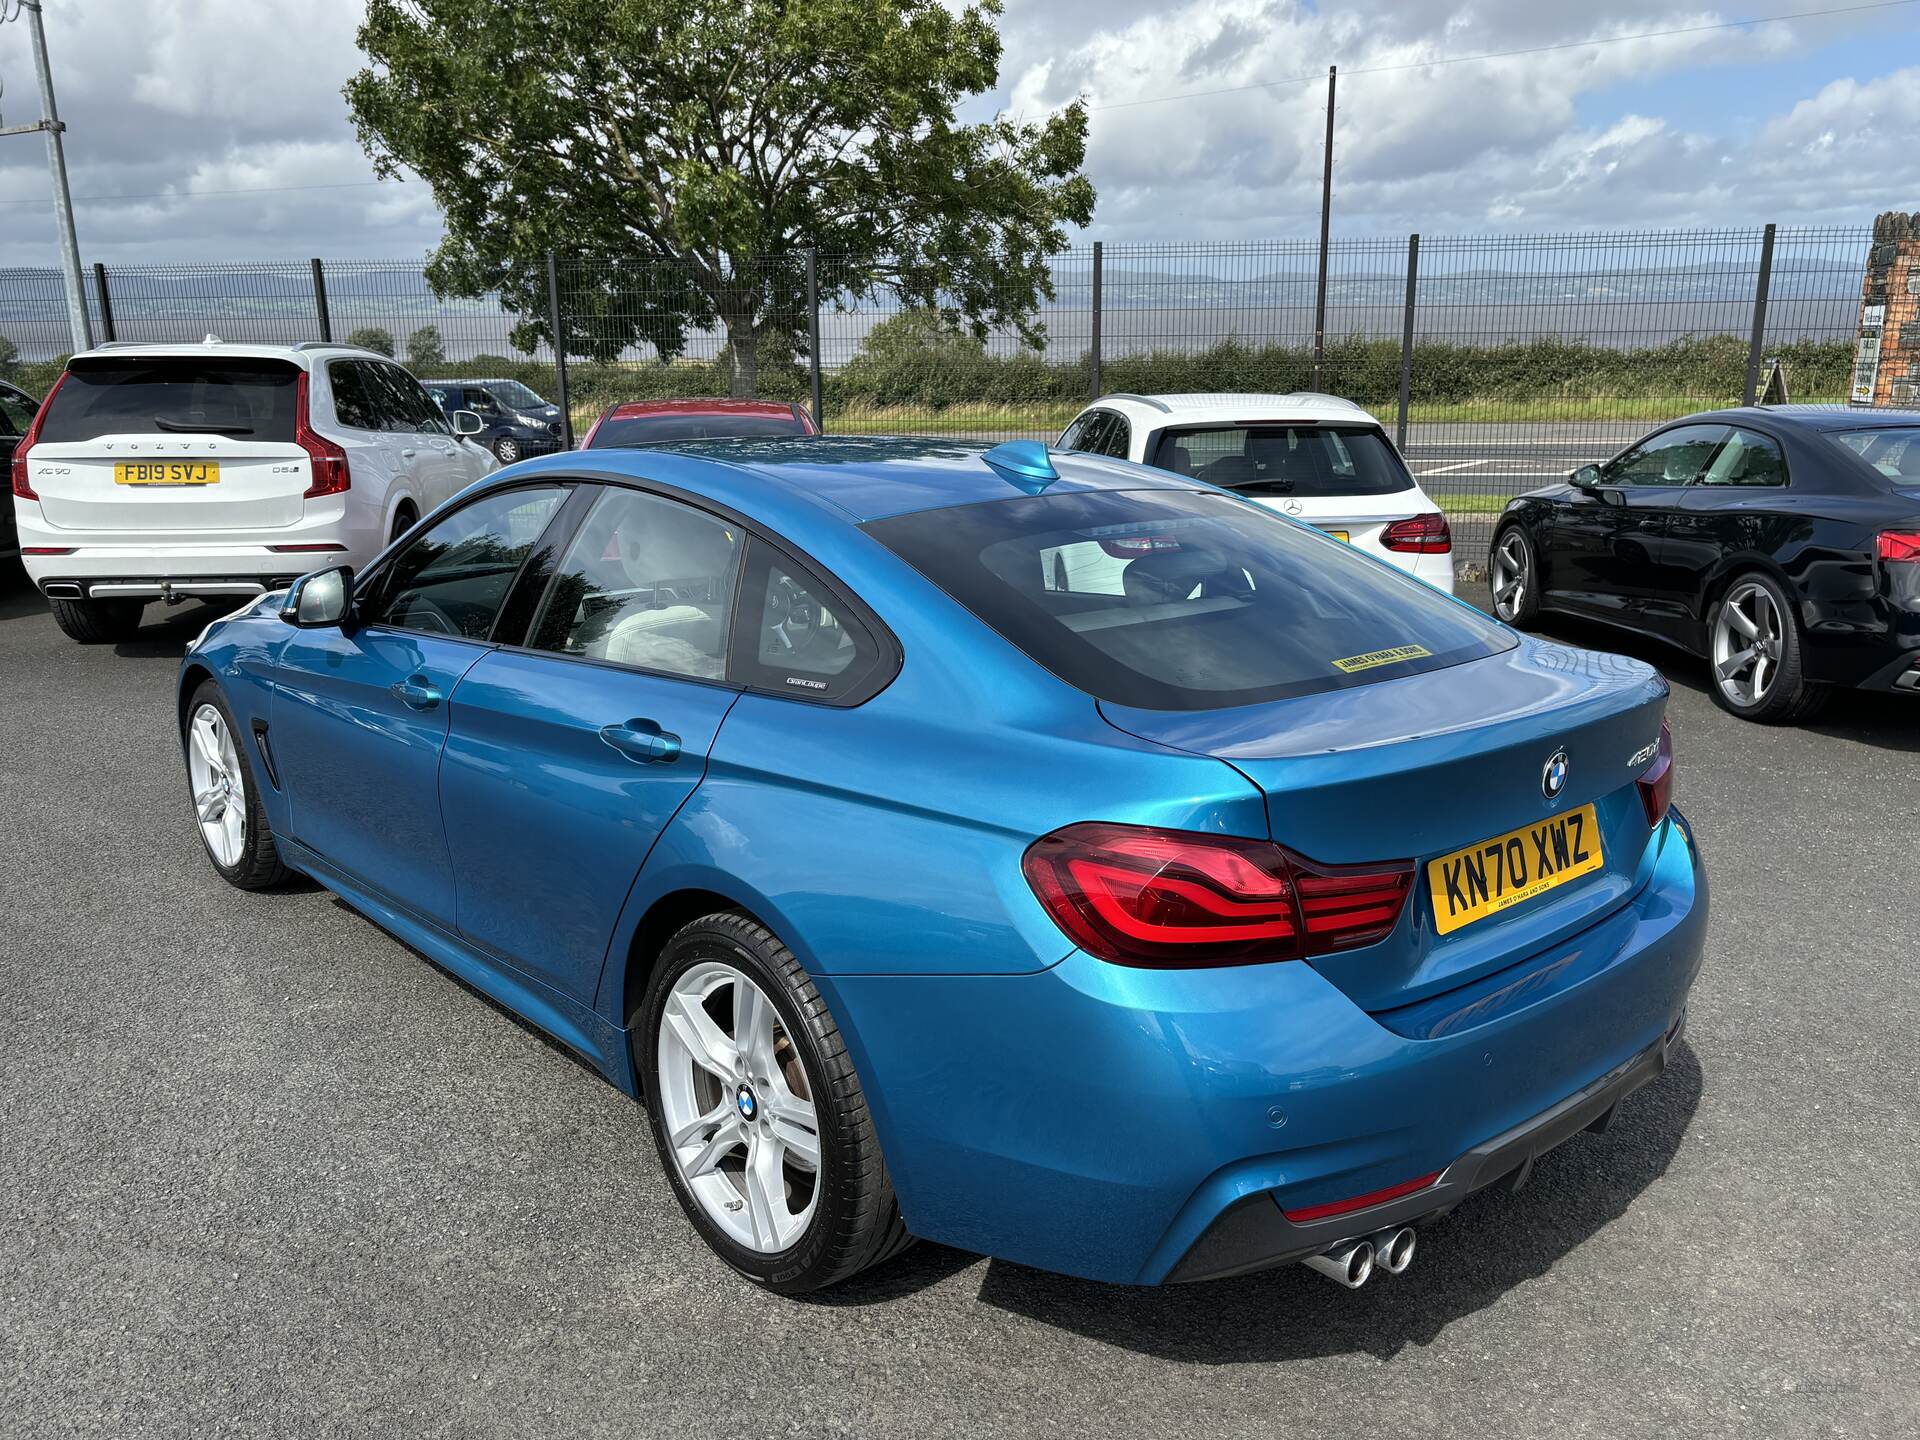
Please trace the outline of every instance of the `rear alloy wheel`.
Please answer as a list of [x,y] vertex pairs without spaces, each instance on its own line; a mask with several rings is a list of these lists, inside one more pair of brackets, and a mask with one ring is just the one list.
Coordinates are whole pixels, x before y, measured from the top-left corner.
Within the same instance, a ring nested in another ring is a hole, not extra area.
[[50,601],[53,616],[60,629],[70,638],[82,644],[98,644],[113,643],[132,638],[140,628],[145,602],[136,598],[77,600],[55,598]]
[[826,1005],[792,953],[762,926],[739,914],[718,914],[690,923],[668,942],[635,1021],[638,1065],[657,1147],[681,1205],[711,1247],[739,1272],[779,1293],[797,1294],[825,1287],[889,1257],[909,1245],[860,1085]]
[[291,872],[281,863],[227,705],[216,684],[209,679],[194,694],[184,740],[191,797],[201,837],[214,866],[230,884],[243,889],[265,889],[285,881]]
[[522,448],[519,441],[511,437],[501,437],[495,441],[492,448],[496,458],[502,465],[515,464],[522,456]]
[[1537,618],[1539,611],[1537,569],[1532,542],[1519,526],[1509,526],[1497,535],[1489,557],[1489,586],[1495,613],[1501,620],[1518,627],[1530,626]]
[[417,521],[417,516],[411,504],[403,502],[396,511],[389,540],[390,544],[400,539]]
[[1715,699],[1732,714],[1762,723],[1788,723],[1808,718],[1828,699],[1829,689],[1804,680],[1802,641],[1789,598],[1777,583],[1764,574],[1754,573],[1737,579],[1712,613],[1709,650]]

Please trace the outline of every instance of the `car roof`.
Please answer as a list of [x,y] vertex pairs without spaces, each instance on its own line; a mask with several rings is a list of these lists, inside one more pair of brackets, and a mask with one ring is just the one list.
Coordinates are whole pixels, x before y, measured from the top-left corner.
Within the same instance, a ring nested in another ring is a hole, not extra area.
[[1326,393],[1307,391],[1283,393],[1245,392],[1206,392],[1155,394],[1116,393],[1104,396],[1087,408],[1118,409],[1154,427],[1180,423],[1225,424],[1251,421],[1269,423],[1288,421],[1337,424],[1367,424],[1380,427],[1378,419],[1354,402]]
[[[804,500],[829,506],[858,523],[909,513],[1035,494],[1033,482],[1010,477],[986,462],[991,444],[925,437],[797,436],[771,439],[718,439],[678,442],[632,449],[613,448],[564,453],[520,463],[511,473],[596,471],[678,485],[747,512],[768,500]],[[1172,489],[1209,491],[1213,489],[1164,471],[1088,454],[1048,451],[1059,477],[1045,486],[1045,494]]]
[[74,360],[162,358],[206,358],[213,357],[282,360],[309,369],[314,362],[337,356],[368,358],[399,364],[392,357],[359,347],[323,342],[303,342],[284,344],[229,342],[211,336],[203,342],[160,344],[126,341],[109,342],[72,356]]
[[1896,426],[1920,426],[1920,411],[1849,406],[1841,404],[1799,404],[1723,408],[1699,413],[1671,423],[1770,423],[1778,427],[1819,433]]
[[718,397],[710,398],[695,397],[626,402],[609,407],[604,419],[627,419],[669,415],[743,415],[792,417],[795,405],[786,402]]

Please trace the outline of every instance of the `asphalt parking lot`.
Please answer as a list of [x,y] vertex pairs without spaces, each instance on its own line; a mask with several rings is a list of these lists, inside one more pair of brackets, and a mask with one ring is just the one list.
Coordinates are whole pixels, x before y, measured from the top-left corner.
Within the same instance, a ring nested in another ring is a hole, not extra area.
[[1142,1292],[1068,1280],[932,1246],[812,1303],[752,1291],[705,1249],[672,1202],[637,1108],[560,1050],[315,887],[255,896],[228,890],[204,860],[187,805],[170,700],[178,654],[211,612],[153,607],[137,642],[86,650],[60,637],[39,599],[14,580],[0,595],[0,1418],[7,1435],[479,1434],[876,1435],[935,1433],[1402,1436],[1907,1435],[1920,1423],[1920,1319],[1910,1253],[1920,1199],[1920,982],[1915,971],[1920,705],[1849,695],[1807,731],[1744,726],[1710,704],[1695,664],[1652,646],[1568,626],[1561,637],[1642,654],[1673,676],[1679,803],[1693,818],[1712,873],[1714,916],[1682,1061],[1600,1136],[1580,1136],[1540,1162],[1524,1191],[1480,1196],[1424,1234],[1413,1270],[1349,1294],[1301,1267],[1196,1287]]

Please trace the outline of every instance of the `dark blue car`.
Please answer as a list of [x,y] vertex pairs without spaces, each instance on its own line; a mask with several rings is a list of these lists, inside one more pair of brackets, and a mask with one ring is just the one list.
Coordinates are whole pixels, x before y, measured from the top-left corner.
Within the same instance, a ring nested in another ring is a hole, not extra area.
[[450,418],[456,410],[470,410],[481,418],[483,429],[470,438],[491,450],[503,466],[533,456],[552,453],[563,448],[561,411],[521,382],[508,379],[438,379],[423,382],[429,393]]
[[326,569],[209,627],[184,657],[178,707],[197,827],[220,874],[253,889],[300,871],[575,1050],[646,1107],[662,1163],[695,1228],[739,1272],[785,1293],[832,1284],[899,1251],[914,1235],[1088,1278],[1142,1284],[1201,1279],[1301,1259],[1350,1286],[1406,1266],[1421,1225],[1614,1113],[1675,1054],[1707,919],[1706,878],[1688,826],[1672,808],[1665,682],[1648,665],[1526,637],[1316,530],[1192,479],[1100,457],[916,440],[810,438],[582,452],[533,461],[474,484],[359,573]]

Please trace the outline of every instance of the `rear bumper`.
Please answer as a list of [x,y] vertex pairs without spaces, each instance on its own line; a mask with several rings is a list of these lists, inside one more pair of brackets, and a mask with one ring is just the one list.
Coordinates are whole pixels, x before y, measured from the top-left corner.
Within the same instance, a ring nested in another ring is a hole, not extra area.
[[[1144,971],[1106,964],[1080,953],[1032,976],[817,976],[862,1076],[908,1227],[928,1239],[1090,1279],[1149,1285],[1278,1264],[1396,1220],[1435,1214],[1585,1127],[1665,1065],[1700,960],[1707,910],[1707,879],[1684,821],[1677,816],[1650,838],[1633,898],[1599,921],[1467,989],[1454,1015],[1405,1035],[1363,1009],[1310,965],[1296,962],[1195,971]],[[1441,1177],[1411,1196],[1302,1226],[1281,1213],[1323,1207],[1431,1175]]]
[[215,575],[140,577],[120,576],[36,578],[36,586],[50,599],[108,599],[181,600],[198,597],[249,597],[288,587],[299,574],[284,573],[275,575]]

